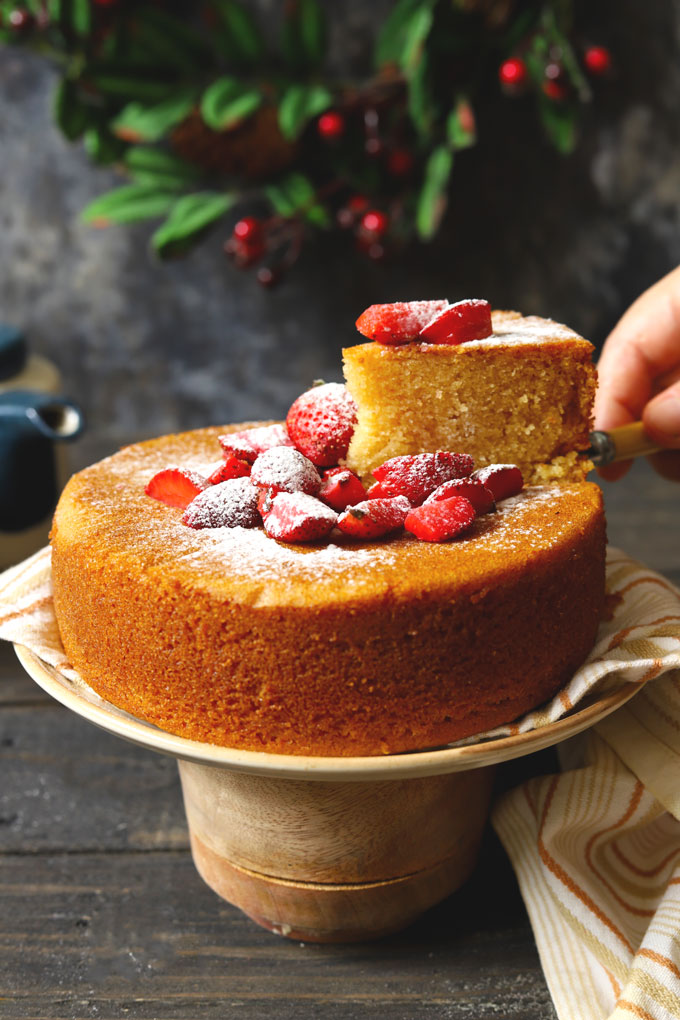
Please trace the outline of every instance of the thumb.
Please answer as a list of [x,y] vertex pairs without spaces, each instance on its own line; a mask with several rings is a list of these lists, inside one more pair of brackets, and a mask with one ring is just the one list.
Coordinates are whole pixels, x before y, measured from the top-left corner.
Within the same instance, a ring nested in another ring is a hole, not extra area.
[[680,448],[680,379],[651,400],[646,406],[643,413],[643,420],[646,432],[663,447],[675,449]]

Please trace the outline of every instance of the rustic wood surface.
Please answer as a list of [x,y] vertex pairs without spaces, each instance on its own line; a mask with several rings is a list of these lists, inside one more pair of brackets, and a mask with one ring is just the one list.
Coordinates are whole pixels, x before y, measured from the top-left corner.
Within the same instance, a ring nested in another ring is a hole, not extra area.
[[[105,734],[49,699],[22,672],[10,646],[1,645],[0,658],[0,1014],[3,1019],[65,1020],[135,1018],[206,1020],[217,1018],[300,1020],[322,1016],[327,1020],[428,1020],[435,1017],[450,1020],[555,1020],[529,924],[511,868],[493,832],[487,831],[476,871],[464,887],[399,934],[366,945],[305,945],[267,933],[213,893],[199,878],[191,860],[176,763]],[[680,545],[677,526],[680,488],[657,478],[640,463],[626,480],[606,488],[610,541],[680,583]],[[556,769],[554,751],[544,751],[499,768],[496,788],[509,788],[527,776]]]

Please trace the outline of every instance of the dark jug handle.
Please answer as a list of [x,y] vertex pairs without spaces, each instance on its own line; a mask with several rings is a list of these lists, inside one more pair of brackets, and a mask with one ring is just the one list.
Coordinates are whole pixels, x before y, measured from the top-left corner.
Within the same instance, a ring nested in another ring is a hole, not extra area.
[[55,443],[75,439],[83,431],[84,423],[81,409],[70,400],[41,392],[21,391],[0,392],[0,532],[22,531],[44,520],[54,508],[58,494],[58,484],[55,460]]

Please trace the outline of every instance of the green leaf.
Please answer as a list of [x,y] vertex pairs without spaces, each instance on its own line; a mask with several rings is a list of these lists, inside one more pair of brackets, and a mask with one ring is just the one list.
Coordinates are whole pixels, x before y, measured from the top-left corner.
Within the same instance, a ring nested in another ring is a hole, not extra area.
[[76,84],[70,80],[64,79],[58,83],[54,94],[53,103],[54,118],[63,135],[70,141],[74,141],[80,138],[89,125],[92,114],[92,108],[87,106],[81,101]]
[[402,68],[408,65],[431,27],[432,11],[436,0],[399,0],[379,32],[374,57],[376,67],[381,68],[388,64],[394,64]]
[[439,146],[433,150],[426,164],[423,183],[417,203],[416,218],[416,223],[419,236],[424,240],[430,240],[436,233],[446,208],[447,200],[447,190],[454,159],[452,152],[445,146]]
[[173,127],[191,113],[195,103],[195,92],[191,90],[181,90],[170,96],[161,103],[151,106],[135,103],[128,104],[115,119],[111,126],[114,134],[127,141],[136,142],[150,142],[159,140]]
[[112,135],[107,128],[93,127],[86,131],[83,138],[84,147],[90,159],[94,162],[101,165],[108,165],[120,159],[125,147],[124,143]]
[[185,249],[228,211],[238,199],[239,195],[235,193],[200,192],[183,196],[172,207],[168,217],[152,236],[151,243],[158,255],[164,257]]
[[180,189],[194,182],[200,175],[199,169],[163,149],[152,146],[135,145],[128,148],[125,154],[124,163],[127,169],[137,182],[172,189]]
[[410,20],[409,29],[402,52],[400,62],[403,69],[407,74],[417,67],[423,57],[424,44],[432,26],[433,18],[433,12],[431,8],[423,5]]
[[295,71],[304,71],[316,66],[322,61],[326,46],[326,22],[324,13],[317,0],[289,0],[285,7],[282,40],[282,50],[287,63]]
[[85,38],[89,36],[92,27],[91,4],[90,0],[70,0],[70,18],[69,18],[72,28],[78,36]]
[[203,120],[208,126],[217,131],[227,130],[234,127],[255,112],[263,101],[262,93],[232,77],[223,77],[214,82],[203,95],[200,107]]
[[431,134],[437,115],[437,104],[433,93],[429,70],[429,64],[427,60],[422,58],[416,68],[408,77],[408,111],[414,125],[421,137],[426,138]]
[[254,65],[263,55],[265,51],[264,41],[254,19],[248,10],[235,0],[213,0],[212,7],[219,20],[219,25],[215,40],[218,47],[232,63],[242,66]]
[[301,85],[297,84],[289,87],[282,96],[279,107],[278,116],[279,128],[286,139],[293,140],[299,136],[310,119],[320,114],[332,104],[333,98],[329,90],[322,85]]
[[476,131],[474,114],[468,100],[460,96],[448,116],[446,123],[446,135],[449,146],[455,150],[465,149],[476,144]]
[[326,209],[317,201],[315,188],[311,181],[303,174],[295,172],[288,175],[277,184],[268,185],[265,189],[265,193],[277,213],[287,219],[300,214],[309,221],[319,226],[326,227],[330,226],[330,217]]
[[175,86],[166,81],[120,72],[122,73],[89,73],[83,76],[105,95],[124,99],[128,98],[133,99],[163,102],[173,90]]
[[130,223],[166,215],[177,200],[177,193],[159,190],[156,186],[141,184],[131,184],[116,189],[99,196],[86,207],[81,214],[82,219],[87,223],[98,226],[106,226],[113,223],[117,224]]
[[564,102],[555,102],[540,94],[539,99],[539,112],[542,123],[548,137],[556,149],[563,155],[567,155],[573,151],[576,145],[577,135],[577,119],[575,110],[571,104]]
[[171,67],[191,72],[198,67],[204,67],[208,57],[207,49],[201,37],[187,24],[186,20],[180,21],[156,7],[145,6],[135,10],[134,19],[135,42],[143,54],[153,63],[155,59]]

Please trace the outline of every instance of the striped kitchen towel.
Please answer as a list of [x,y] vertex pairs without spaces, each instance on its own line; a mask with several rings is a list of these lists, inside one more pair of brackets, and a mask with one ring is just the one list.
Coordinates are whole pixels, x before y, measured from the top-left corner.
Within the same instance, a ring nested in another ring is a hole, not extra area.
[[[602,622],[592,654],[556,698],[546,706],[484,737],[524,732],[549,724],[590,698],[632,682],[641,688],[633,699],[590,731],[561,746],[567,769],[558,775],[536,778],[504,796],[494,807],[492,818],[517,873],[559,1020],[664,1020],[680,1016],[680,593],[662,577],[644,568],[618,550],[608,550],[607,581],[612,603],[611,618]],[[49,548],[0,575],[0,637],[26,646],[70,679],[78,678],[63,651],[52,605]]]

